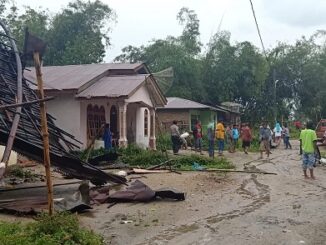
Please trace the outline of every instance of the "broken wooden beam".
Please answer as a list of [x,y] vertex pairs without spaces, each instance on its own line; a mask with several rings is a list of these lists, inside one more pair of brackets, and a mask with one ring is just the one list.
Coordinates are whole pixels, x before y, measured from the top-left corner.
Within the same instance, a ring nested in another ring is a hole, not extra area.
[[272,172],[258,171],[242,170],[226,169],[205,169],[203,170],[180,170],[183,171],[202,172],[223,172],[240,173],[249,173],[260,174],[277,175],[277,173]]
[[2,105],[0,106],[0,110],[5,109],[19,107],[23,107],[28,106],[33,104],[47,101],[52,100],[56,97],[46,97],[48,98],[41,99],[25,102],[13,104],[7,105]]
[[149,170],[153,170],[165,165],[168,165],[172,161],[174,161],[174,159],[170,159],[168,160],[156,165],[148,167],[148,168],[145,169]]

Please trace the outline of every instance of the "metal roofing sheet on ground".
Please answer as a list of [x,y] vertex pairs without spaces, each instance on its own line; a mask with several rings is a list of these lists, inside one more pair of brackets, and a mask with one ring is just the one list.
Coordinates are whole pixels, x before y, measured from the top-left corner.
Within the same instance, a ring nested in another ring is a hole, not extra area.
[[[108,70],[131,70],[135,69],[141,65],[141,63],[130,64],[128,63],[111,63],[107,64],[91,64],[77,65],[55,66],[46,66],[42,67],[43,78],[45,85],[46,89],[77,89],[86,83]],[[30,70],[25,70],[24,75],[27,79],[32,81],[36,81],[34,68],[27,68]]]
[[126,96],[130,95],[133,91],[145,81],[147,75],[129,75],[127,76],[114,76],[104,77],[83,91],[78,94],[77,97],[83,97],[87,98],[96,97],[115,97]]

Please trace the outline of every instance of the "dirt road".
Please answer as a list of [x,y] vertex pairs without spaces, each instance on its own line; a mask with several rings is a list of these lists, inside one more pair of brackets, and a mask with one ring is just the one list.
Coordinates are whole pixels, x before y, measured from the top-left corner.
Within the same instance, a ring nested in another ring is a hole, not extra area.
[[84,225],[104,235],[107,244],[249,244],[326,244],[326,166],[320,166],[316,168],[316,174],[317,180],[303,180],[300,157],[298,153],[298,146],[293,142],[294,150],[275,149],[269,161],[263,160],[257,160],[258,154],[253,153],[246,155],[240,152],[230,155],[226,155],[239,169],[243,169],[244,164],[250,162],[249,167],[277,173],[277,175],[245,174],[238,173],[228,174],[206,173],[160,174],[153,174],[141,179],[145,183],[153,188],[172,187],[187,193],[186,201],[176,202],[161,201],[144,204],[118,204],[108,209],[104,205],[97,207],[89,216],[83,215],[81,220]]

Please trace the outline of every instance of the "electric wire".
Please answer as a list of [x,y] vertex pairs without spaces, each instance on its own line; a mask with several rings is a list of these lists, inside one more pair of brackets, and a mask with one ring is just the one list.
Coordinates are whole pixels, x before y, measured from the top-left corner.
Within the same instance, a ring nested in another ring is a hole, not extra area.
[[255,21],[256,27],[260,40],[262,46],[263,52],[266,58],[266,60],[268,60],[267,55],[263,41],[262,37],[258,23],[255,12],[254,7],[252,1],[253,0],[249,0],[251,5],[252,13]]

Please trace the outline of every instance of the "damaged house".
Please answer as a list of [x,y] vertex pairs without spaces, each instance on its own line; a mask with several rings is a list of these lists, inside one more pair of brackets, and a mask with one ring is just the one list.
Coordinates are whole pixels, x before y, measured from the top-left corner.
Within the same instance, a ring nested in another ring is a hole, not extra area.
[[[102,185],[108,182],[125,183],[126,179],[116,175],[104,172],[97,168],[83,161],[70,150],[78,149],[78,142],[75,137],[56,125],[55,120],[51,114],[44,114],[41,116],[40,102],[39,97],[36,92],[31,89],[29,82],[23,75],[24,67],[21,61],[18,49],[13,38],[11,38],[10,33],[0,20],[1,27],[0,32],[0,71],[0,145],[6,146],[1,161],[0,176],[0,180],[3,180],[7,163],[12,149],[16,152],[39,162],[43,162],[44,148],[43,136],[48,135],[48,140],[47,145],[52,165],[60,169],[62,173],[74,178],[90,180],[94,185]],[[48,126],[44,131],[44,124],[40,122],[43,116],[44,116]]]
[[[156,148],[155,125],[155,108],[164,106],[166,103],[166,99],[146,65],[142,63],[128,64],[110,63],[112,64],[97,64],[54,66],[42,67],[42,71],[45,85],[45,92],[47,96],[54,96],[55,100],[47,102],[47,111],[56,118],[56,124],[76,137],[81,143],[81,148],[86,148],[97,134],[101,126],[105,123],[110,123],[111,130],[113,134],[113,144],[121,146],[125,146],[129,143],[135,143],[145,148]],[[25,77],[31,81],[35,81],[35,70],[32,68],[24,73]]]

